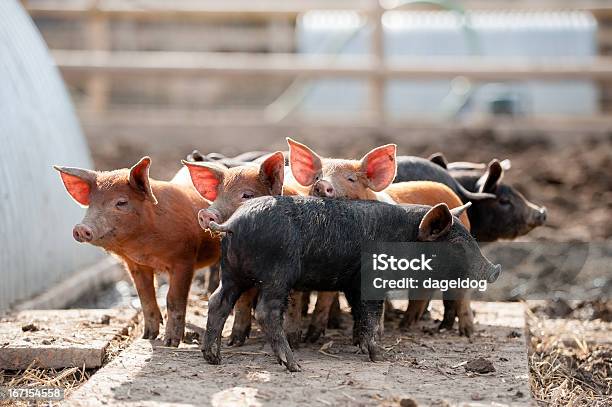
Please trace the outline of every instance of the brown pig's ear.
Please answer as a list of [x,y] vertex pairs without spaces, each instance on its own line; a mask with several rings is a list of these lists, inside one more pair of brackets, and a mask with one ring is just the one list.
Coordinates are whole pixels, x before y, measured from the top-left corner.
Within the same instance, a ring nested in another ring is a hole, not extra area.
[[429,160],[433,163],[445,169],[449,168],[448,167],[448,162],[444,155],[440,152],[438,152],[429,156]]
[[501,163],[497,159],[493,159],[489,164],[486,173],[476,182],[479,187],[479,192],[484,193],[495,193],[497,187],[503,176],[504,170]]
[[95,183],[96,177],[95,171],[71,167],[63,167],[54,165],[53,168],[59,172],[63,183],[67,191],[74,200],[83,207],[87,207],[90,202],[90,195],[92,187]]
[[157,204],[157,200],[154,194],[150,185],[149,170],[151,163],[151,157],[145,156],[136,164],[130,169],[129,184],[135,189],[145,194],[146,198],[150,200],[153,204]]
[[282,152],[278,151],[274,153],[261,163],[259,175],[261,180],[269,187],[271,195],[281,195],[283,186],[285,161]]
[[396,175],[397,168],[396,159],[396,144],[389,144],[373,149],[361,159],[361,170],[367,177],[370,189],[377,192],[381,191],[389,186],[393,181]]
[[217,198],[218,192],[218,187],[223,181],[226,169],[214,163],[202,162],[193,162],[181,161],[188,168],[192,182],[195,188],[202,197],[212,202]]
[[309,186],[314,184],[316,177],[321,174],[322,166],[322,160],[315,152],[305,145],[295,141],[290,138],[287,138],[287,142],[289,146],[289,156],[290,168],[293,175],[297,182],[303,186]]
[[440,203],[433,207],[425,214],[420,223],[418,235],[417,239],[420,241],[434,241],[445,235],[451,230],[453,223],[453,217],[448,207],[445,203]]

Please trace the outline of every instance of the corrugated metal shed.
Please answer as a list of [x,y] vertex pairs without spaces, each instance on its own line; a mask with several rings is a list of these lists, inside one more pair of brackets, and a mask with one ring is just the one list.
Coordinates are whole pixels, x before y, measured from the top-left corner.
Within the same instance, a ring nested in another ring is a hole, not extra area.
[[6,309],[13,303],[30,297],[100,258],[101,252],[95,248],[78,245],[72,238],[72,226],[81,219],[83,210],[73,203],[66,193],[57,174],[50,166],[55,163],[92,168],[92,164],[87,146],[65,87],[41,37],[27,14],[17,0],[1,0],[0,5],[0,310]]

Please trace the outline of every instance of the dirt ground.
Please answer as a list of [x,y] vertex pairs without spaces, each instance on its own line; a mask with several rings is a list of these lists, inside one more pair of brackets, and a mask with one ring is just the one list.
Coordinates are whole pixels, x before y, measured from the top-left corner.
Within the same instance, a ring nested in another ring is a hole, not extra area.
[[[481,303],[476,305],[479,323],[472,339],[458,337],[456,332],[435,333],[433,321],[426,322],[418,329],[407,332],[398,332],[395,321],[387,324],[389,331],[384,340],[384,362],[371,363],[350,344],[350,329],[331,330],[317,344],[304,344],[295,352],[303,372],[289,373],[276,362],[260,331],[256,329],[246,345],[240,348],[224,347],[222,351],[222,365],[214,366],[206,364],[196,344],[182,344],[179,349],[165,348],[157,341],[138,340],[76,392],[66,405],[88,405],[104,400],[109,403],[121,405],[161,405],[168,403],[195,405],[209,402],[214,406],[248,405],[253,406],[359,405],[392,406],[413,401],[422,405],[444,406],[467,402],[473,406],[498,404],[516,406],[529,405],[528,372],[525,346],[523,307],[516,302],[511,308],[501,304]],[[189,331],[198,332],[197,326],[205,325],[206,303],[192,295]],[[432,314],[438,318],[441,304],[437,302]],[[230,317],[223,334],[228,336],[232,321]]]

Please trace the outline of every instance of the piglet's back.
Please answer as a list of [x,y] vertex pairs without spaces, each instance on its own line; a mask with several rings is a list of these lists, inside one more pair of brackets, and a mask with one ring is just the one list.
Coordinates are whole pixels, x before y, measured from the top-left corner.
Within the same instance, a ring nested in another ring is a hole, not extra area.
[[313,246],[323,247],[346,242],[353,245],[368,240],[391,241],[405,241],[416,240],[419,222],[429,207],[419,205],[402,207],[375,201],[367,201],[305,197],[294,197],[276,196],[257,198],[243,204],[222,227],[233,235],[249,236],[253,239],[280,240],[289,244],[301,246],[307,249],[318,250]]

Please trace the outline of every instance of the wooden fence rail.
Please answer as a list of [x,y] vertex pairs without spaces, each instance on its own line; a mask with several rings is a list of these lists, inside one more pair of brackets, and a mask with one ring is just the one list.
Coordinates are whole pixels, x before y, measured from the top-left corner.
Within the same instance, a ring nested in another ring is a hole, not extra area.
[[[311,10],[351,10],[367,13],[371,11],[373,2],[369,0],[308,0],[304,1],[286,0],[234,0],[230,1],[200,0],[152,1],[114,0],[22,0],[32,17],[46,17],[70,19],[79,18],[92,13],[105,15],[110,18],[124,18],[144,20],[173,19],[246,19],[251,20],[292,19],[301,13]],[[461,0],[456,3],[469,10],[579,10],[591,12],[597,16],[612,15],[612,3],[608,0],[502,0]],[[405,3],[401,0],[385,0],[383,3],[386,9],[400,7]],[[434,4],[410,4],[410,8],[433,9]]]
[[584,60],[519,60],[475,57],[455,58],[391,58],[381,63],[377,57],[338,58],[331,56],[307,56],[296,54],[219,53],[211,52],[147,52],[143,51],[129,52],[110,52],[54,50],[53,55],[61,71],[68,77],[99,74],[117,76],[143,75],[204,76],[302,76],[310,78],[333,77],[400,79],[443,79],[461,76],[477,81],[548,80],[580,79],[587,80],[612,80],[612,57],[600,57]]
[[[475,81],[548,80],[583,79],[587,80],[612,81],[612,58],[600,57],[584,60],[508,60],[480,58],[426,59],[428,60],[391,58],[385,56],[382,20],[383,11],[402,7],[404,0],[331,0],[287,1],[262,0],[257,2],[246,0],[223,1],[199,0],[160,1],[104,0],[23,0],[27,9],[34,18],[46,18],[84,20],[87,50],[54,50],[53,54],[58,66],[66,77],[85,77],[88,100],[86,106],[91,112],[105,112],[108,106],[109,92],[109,77],[153,75],[171,75],[179,77],[212,75],[224,77],[237,76],[280,76],[301,78],[342,77],[361,78],[370,82],[369,105],[378,122],[384,123],[386,110],[384,94],[385,82],[390,79],[437,79],[463,76]],[[111,51],[110,22],[117,19],[157,21],[163,20],[262,21],[294,21],[300,14],[313,9],[328,10],[353,10],[363,14],[372,29],[370,55],[354,59],[274,53],[266,54],[158,52],[137,52]],[[491,0],[461,0],[461,4],[467,9],[587,10],[599,16],[612,16],[612,0],[517,0],[510,2]]]

